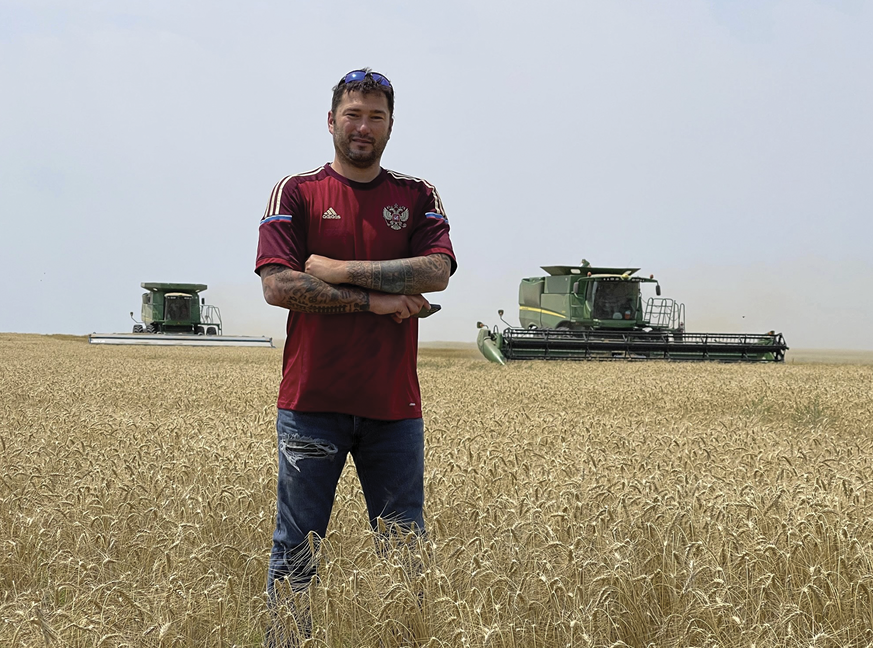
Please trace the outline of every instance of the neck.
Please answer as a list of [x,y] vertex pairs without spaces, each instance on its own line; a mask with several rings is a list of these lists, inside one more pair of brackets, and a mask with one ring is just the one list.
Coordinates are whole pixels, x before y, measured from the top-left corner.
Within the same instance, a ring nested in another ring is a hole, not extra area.
[[376,179],[381,172],[381,167],[378,161],[369,167],[363,168],[356,167],[344,162],[338,155],[335,155],[334,161],[330,164],[333,170],[350,180],[357,182],[366,183],[370,182]]

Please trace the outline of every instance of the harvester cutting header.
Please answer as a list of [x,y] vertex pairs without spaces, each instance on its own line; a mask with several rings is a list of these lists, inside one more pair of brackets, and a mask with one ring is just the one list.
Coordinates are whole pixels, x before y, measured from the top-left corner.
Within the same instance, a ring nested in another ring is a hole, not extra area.
[[[783,361],[787,347],[781,333],[747,334],[721,333],[690,333],[685,331],[685,306],[671,299],[661,297],[660,285],[652,274],[647,278],[634,275],[640,268],[594,267],[585,260],[578,266],[542,266],[549,276],[522,279],[519,289],[519,329],[509,326],[501,332],[479,323],[478,347],[487,359],[502,364],[509,360],[539,360],[651,359],[713,361]],[[641,284],[654,283],[656,295],[643,302]],[[498,311],[502,321],[503,311]]]

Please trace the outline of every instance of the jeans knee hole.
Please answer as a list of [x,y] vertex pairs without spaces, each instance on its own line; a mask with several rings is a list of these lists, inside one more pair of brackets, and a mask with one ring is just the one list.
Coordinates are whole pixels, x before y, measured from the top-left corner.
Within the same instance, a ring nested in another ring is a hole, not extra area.
[[290,464],[293,467],[299,471],[298,462],[303,459],[332,459],[337,452],[337,448],[334,444],[320,440],[302,437],[286,437],[280,440],[279,447],[280,451]]

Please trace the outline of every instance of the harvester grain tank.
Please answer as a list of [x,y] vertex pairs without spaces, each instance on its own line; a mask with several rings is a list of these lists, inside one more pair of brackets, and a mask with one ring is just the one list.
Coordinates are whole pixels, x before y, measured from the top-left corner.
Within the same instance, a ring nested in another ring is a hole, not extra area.
[[206,284],[145,282],[140,284],[146,291],[142,296],[141,321],[134,319],[134,312],[129,313],[134,322],[132,334],[90,334],[89,342],[95,344],[140,344],[170,346],[272,346],[272,338],[245,336],[224,336],[220,310],[216,306],[207,304],[200,294],[208,288]]
[[[478,346],[483,355],[491,361],[503,364],[508,360],[571,360],[618,359],[641,360],[651,359],[713,361],[782,362],[788,348],[781,333],[746,334],[724,333],[692,333],[685,331],[685,305],[661,296],[660,286],[654,276],[640,277],[635,275],[639,268],[613,267],[594,267],[584,260],[579,266],[542,266],[549,276],[524,278],[519,287],[519,328],[508,326],[502,331],[479,323]],[[656,296],[643,301],[641,288],[642,284],[654,284]]]

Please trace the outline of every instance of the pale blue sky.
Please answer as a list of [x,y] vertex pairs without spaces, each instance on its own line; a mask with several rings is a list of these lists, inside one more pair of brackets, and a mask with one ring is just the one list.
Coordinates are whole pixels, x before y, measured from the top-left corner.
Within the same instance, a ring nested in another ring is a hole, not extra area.
[[873,314],[870,210],[873,203],[873,8],[859,0],[508,2],[301,2],[0,0],[0,331],[77,334],[129,330],[144,281],[207,282],[206,299],[222,308],[227,332],[282,336],[284,313],[263,303],[253,266],[258,224],[272,186],[283,175],[310,169],[333,158],[326,120],[331,88],[347,70],[369,65],[392,79],[397,91],[396,125],[382,165],[435,183],[448,212],[460,268],[447,292],[434,298],[444,310],[421,324],[423,340],[473,341],[477,319],[495,324],[498,307],[515,314],[518,279],[551,264],[635,265],[660,279],[666,295],[686,303],[688,330],[739,332],[782,331],[791,347],[873,349]]

